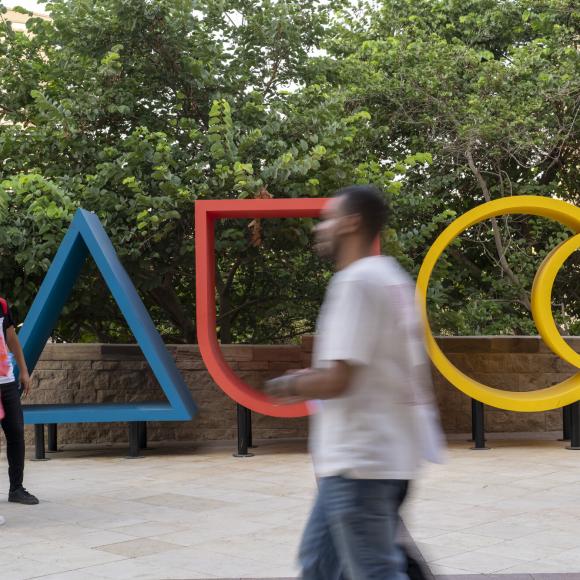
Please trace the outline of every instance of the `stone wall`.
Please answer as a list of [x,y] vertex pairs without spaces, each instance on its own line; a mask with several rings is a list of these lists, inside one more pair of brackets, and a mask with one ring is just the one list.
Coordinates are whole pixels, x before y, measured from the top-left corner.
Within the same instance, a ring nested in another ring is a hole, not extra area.
[[[33,376],[33,388],[28,403],[96,403],[162,400],[163,394],[136,345],[67,344],[47,346]],[[545,387],[572,375],[573,369],[548,351],[538,337],[497,337],[467,338],[439,338],[442,349],[459,368],[474,378],[496,387],[522,391]],[[153,423],[149,424],[149,436],[152,441],[185,441],[232,440],[236,434],[235,404],[215,385],[206,370],[197,346],[169,346],[200,410],[194,421]],[[313,340],[307,336],[300,346],[223,346],[224,355],[234,371],[251,385],[258,386],[267,378],[280,374],[289,369],[308,366]],[[516,413],[487,408],[486,427],[490,432],[535,432],[552,431],[561,428],[561,414],[559,410],[542,413]],[[434,372],[434,383],[445,430],[450,433],[470,432],[470,400]],[[82,424],[62,425],[59,429],[59,442],[64,443],[91,443],[106,444],[127,441],[126,425],[118,424]],[[280,419],[254,415],[254,438],[293,438],[307,436],[307,421],[303,419]],[[32,442],[32,426],[27,426],[28,441]],[[580,350],[580,338],[570,343]]]
[[[578,371],[551,352],[539,337],[505,337],[447,337],[438,339],[438,343],[446,355],[458,368],[471,377],[492,387],[514,391],[528,391],[549,387],[566,379]],[[485,424],[487,432],[548,432],[562,429],[562,413],[560,409],[538,413],[517,413],[486,407]],[[437,371],[434,371],[434,381],[443,423],[445,430],[450,433],[471,432],[471,400],[444,380]],[[576,351],[580,351],[580,337],[574,337],[567,340]]]

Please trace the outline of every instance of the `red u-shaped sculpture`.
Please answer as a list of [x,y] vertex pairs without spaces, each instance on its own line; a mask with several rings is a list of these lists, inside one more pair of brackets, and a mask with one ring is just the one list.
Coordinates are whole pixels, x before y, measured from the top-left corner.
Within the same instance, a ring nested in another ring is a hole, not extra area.
[[[261,414],[277,417],[302,417],[309,413],[307,405],[303,403],[288,405],[280,405],[250,386],[237,376],[226,362],[217,338],[216,325],[215,280],[215,220],[222,218],[236,219],[273,218],[318,218],[328,199],[324,198],[290,198],[292,199],[225,200],[197,201],[195,205],[196,286],[197,333],[200,351],[205,364],[214,381],[228,396],[241,405]],[[380,253],[380,242],[377,238],[374,248],[375,253]]]

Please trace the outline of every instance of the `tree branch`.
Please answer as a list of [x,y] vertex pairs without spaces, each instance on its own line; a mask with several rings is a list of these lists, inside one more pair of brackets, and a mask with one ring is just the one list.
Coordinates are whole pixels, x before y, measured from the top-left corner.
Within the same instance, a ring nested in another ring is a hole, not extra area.
[[[499,263],[502,269],[512,283],[519,290],[521,303],[525,306],[528,311],[531,311],[531,303],[528,295],[523,288],[518,278],[509,265],[506,258],[506,252],[497,220],[494,216],[491,221],[495,244],[499,259]],[[468,148],[465,154],[470,168],[476,179],[486,201],[491,201],[491,195],[485,179],[475,163],[470,149]]]
[[455,259],[460,261],[469,269],[472,274],[481,279],[482,275],[482,270],[474,263],[461,252],[460,252],[455,248],[449,246],[448,251]]
[[256,298],[258,299],[251,300],[243,304],[233,308],[224,313],[219,317],[231,317],[238,313],[246,308],[255,304],[264,303],[268,301],[263,298]]
[[154,301],[169,317],[181,331],[184,338],[187,343],[193,343],[197,342],[196,326],[193,320],[185,310],[177,294],[171,284],[164,284],[148,291],[148,293]]
[[223,291],[228,294],[230,290],[237,272],[245,260],[245,257],[241,256],[236,259],[229,273]]

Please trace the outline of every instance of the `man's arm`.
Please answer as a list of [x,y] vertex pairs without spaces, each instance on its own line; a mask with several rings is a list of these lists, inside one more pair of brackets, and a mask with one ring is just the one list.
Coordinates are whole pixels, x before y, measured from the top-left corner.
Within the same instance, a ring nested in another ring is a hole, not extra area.
[[31,381],[21,345],[16,333],[14,326],[10,326],[6,332],[7,346],[14,356],[18,365],[20,373],[19,376],[24,392],[24,398],[29,394]]
[[322,370],[315,370],[311,369],[281,376],[266,383],[266,394],[278,399],[299,399],[304,400],[323,399],[331,399],[343,395],[349,388],[353,373],[354,367],[344,361],[336,361],[330,368]]

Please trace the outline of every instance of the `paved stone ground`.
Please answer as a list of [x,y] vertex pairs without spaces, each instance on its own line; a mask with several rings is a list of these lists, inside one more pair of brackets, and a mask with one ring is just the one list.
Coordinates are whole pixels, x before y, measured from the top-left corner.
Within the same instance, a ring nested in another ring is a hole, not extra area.
[[[27,462],[26,485],[43,500],[40,506],[18,506],[0,501],[0,513],[6,516],[9,524],[0,528],[0,579],[5,580],[44,578],[55,580],[139,579],[292,578],[298,574],[294,562],[296,546],[313,498],[315,485],[310,462],[302,443],[263,443],[252,459],[233,459],[230,448],[149,449],[144,459],[130,460],[122,458],[123,450],[98,451],[87,449],[58,453],[48,462]],[[475,580],[481,573],[502,580],[535,580],[548,573],[553,580],[580,579],[580,453],[565,450],[558,441],[491,441],[492,451],[471,452],[464,440],[452,442],[447,465],[428,467],[406,507],[405,522],[435,576],[460,580]],[[0,490],[7,488],[6,463],[0,460]]]
[[[580,574],[512,574],[490,575],[466,574],[464,575],[440,576],[435,577],[436,580],[577,580],[580,576]],[[274,578],[270,579],[257,578],[244,580],[296,580],[295,578],[277,579]],[[242,580],[240,579],[219,579],[222,580]]]

